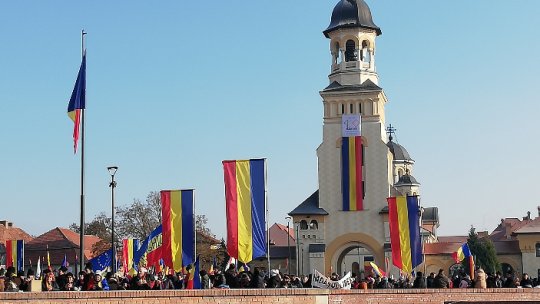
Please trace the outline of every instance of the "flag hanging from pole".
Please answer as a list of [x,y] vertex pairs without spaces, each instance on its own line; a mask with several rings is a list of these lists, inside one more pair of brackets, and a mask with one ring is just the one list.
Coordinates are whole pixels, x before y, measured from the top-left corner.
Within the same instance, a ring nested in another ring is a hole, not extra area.
[[6,267],[14,267],[18,271],[23,270],[24,256],[23,258],[24,250],[24,240],[6,240]]
[[73,139],[74,141],[74,153],[76,153],[79,136],[80,127],[81,121],[81,111],[85,109],[85,101],[86,79],[86,50],[84,52],[80,68],[74,88],[69,102],[67,111],[69,116],[74,123]]
[[389,224],[393,264],[405,273],[410,273],[417,266],[422,263],[422,248],[420,236],[420,212],[417,196],[399,197],[391,197],[387,199],[389,210]]
[[162,213],[162,249],[161,253],[165,265],[173,269],[177,272],[194,261],[194,243],[195,237],[194,214],[194,190],[165,190],[161,191]]
[[363,192],[362,153],[362,136],[356,136],[352,137],[342,137],[342,184],[343,206],[343,211],[359,211],[363,210]]
[[227,251],[230,256],[238,259],[239,262],[247,263],[255,259],[266,255],[267,247],[265,230],[266,216],[266,182],[265,159],[252,159],[250,160],[241,160],[223,161],[226,203],[227,239]]
[[61,267],[62,266],[67,268],[68,266],[69,268],[69,262],[67,260],[67,255],[65,254],[63,259]]
[[46,246],[47,252],[46,251],[47,255],[47,263],[48,269],[52,271],[51,263],[50,262],[50,258],[48,245]]
[[374,262],[369,262],[370,266],[371,266],[374,273],[380,277],[384,277],[386,276],[386,272],[385,272],[378,267]]
[[137,239],[123,239],[122,263],[124,270],[125,273],[128,273],[130,270],[136,266],[133,262],[134,260],[134,253],[138,251],[139,245],[139,240]]
[[38,256],[38,259],[36,269],[35,275],[36,279],[40,279],[41,277],[41,256]]

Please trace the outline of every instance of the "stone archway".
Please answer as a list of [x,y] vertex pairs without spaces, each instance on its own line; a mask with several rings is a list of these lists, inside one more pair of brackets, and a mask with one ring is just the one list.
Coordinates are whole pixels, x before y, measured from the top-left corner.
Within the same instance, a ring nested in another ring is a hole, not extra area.
[[371,266],[366,266],[366,264],[369,265],[369,262],[375,262],[374,255],[372,251],[363,244],[359,243],[355,244],[350,244],[343,249],[340,248],[339,253],[335,262],[336,267],[334,268],[334,272],[338,273],[341,277],[345,274],[350,271],[352,274],[360,275],[366,271],[366,275],[371,275]]
[[[325,253],[325,274],[331,273],[331,269],[336,271],[341,270],[341,264],[338,268],[338,261],[343,254],[351,251],[351,250],[360,246],[368,250],[373,256],[375,264],[384,265],[384,253],[383,244],[379,244],[373,237],[363,233],[348,233],[340,236],[334,239],[327,247]],[[359,268],[363,268],[361,264]]]

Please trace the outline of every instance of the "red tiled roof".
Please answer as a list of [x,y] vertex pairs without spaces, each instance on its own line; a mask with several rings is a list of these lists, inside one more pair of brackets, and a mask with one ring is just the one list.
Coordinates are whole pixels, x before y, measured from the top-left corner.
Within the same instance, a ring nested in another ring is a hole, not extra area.
[[450,254],[456,251],[463,243],[463,242],[440,242],[436,243],[428,243],[424,244],[424,251],[426,255],[448,254]]
[[270,240],[274,245],[275,246],[287,246],[288,239],[287,233],[290,239],[289,242],[292,247],[296,244],[294,234],[294,229],[290,226],[288,233],[287,232],[287,227],[283,225],[276,223],[270,227],[269,230],[269,236]]
[[22,240],[26,243],[30,242],[33,238],[27,233],[23,230],[19,228],[13,227],[6,227],[2,225],[0,225],[0,243],[5,244],[6,239],[7,240]]
[[511,235],[517,230],[531,222],[531,220],[521,220],[517,218],[505,218],[495,229],[490,235],[490,239],[494,241],[504,240],[508,240],[508,235],[512,239]]
[[468,238],[468,236],[440,236],[437,238],[439,242],[448,243],[460,243],[462,244],[466,242]]
[[[25,264],[31,259],[34,264],[40,256],[42,258],[47,256],[47,246],[52,265],[61,265],[62,261],[65,255],[70,264],[75,263],[75,257],[78,256],[79,250],[79,234],[67,229],[57,227],[37,237],[25,245]],[[102,239],[95,236],[85,235],[84,252],[85,260],[90,260],[93,256],[91,247]]]
[[515,234],[534,233],[540,233],[540,217],[538,217],[534,219],[529,221],[524,225],[513,231]]

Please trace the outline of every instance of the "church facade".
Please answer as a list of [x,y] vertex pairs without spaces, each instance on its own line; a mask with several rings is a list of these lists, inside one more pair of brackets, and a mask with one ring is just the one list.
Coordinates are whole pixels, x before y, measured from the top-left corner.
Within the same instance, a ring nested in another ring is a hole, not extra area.
[[[389,196],[410,195],[419,195],[420,185],[412,175],[415,163],[404,147],[392,140],[393,127],[386,127],[385,108],[388,101],[383,89],[379,85],[379,76],[376,69],[377,38],[383,33],[374,22],[368,5],[362,0],[341,0],[333,10],[330,24],[323,34],[328,39],[331,56],[329,79],[329,85],[320,92],[323,104],[323,133],[321,145],[317,148],[319,189],[288,214],[293,217],[296,231],[298,260],[296,265],[301,274],[310,274],[314,268],[325,273],[335,272],[341,274],[350,271],[357,273],[367,272],[371,261],[384,268],[391,256],[387,201]],[[344,211],[342,188],[342,115],[356,115],[361,116],[361,135],[362,149],[356,153],[362,153],[362,209],[355,211]],[[426,237],[433,236],[438,225],[437,208],[425,208],[424,223],[431,229],[421,229]]]

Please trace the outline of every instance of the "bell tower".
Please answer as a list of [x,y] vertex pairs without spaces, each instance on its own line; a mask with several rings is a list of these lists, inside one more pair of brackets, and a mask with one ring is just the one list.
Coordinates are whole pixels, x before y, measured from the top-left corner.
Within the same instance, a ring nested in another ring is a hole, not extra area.
[[349,85],[360,84],[369,79],[378,86],[378,76],[376,72],[375,61],[376,37],[382,34],[380,28],[374,24],[369,8],[363,0],[346,0],[340,2],[335,8],[332,14],[331,22],[327,29],[323,32],[326,37],[330,39],[330,48],[332,57],[331,72],[329,76],[331,83],[336,82],[342,85]]
[[[330,42],[331,66],[328,86],[320,92],[324,104],[323,123],[323,141],[317,150],[319,183],[319,206],[329,213],[324,222],[324,240],[326,244],[324,256],[325,271],[334,270],[343,274],[356,261],[362,270],[366,262],[372,261],[379,265],[384,265],[389,239],[387,220],[380,212],[388,205],[386,200],[390,195],[393,183],[392,168],[392,156],[386,144],[387,140],[385,128],[385,106],[387,99],[379,83],[375,62],[377,37],[382,34],[381,30],[373,21],[370,9],[364,0],[341,0],[334,8],[329,27],[322,32]],[[355,211],[345,211],[343,205],[341,156],[342,140],[342,118],[343,114],[356,114],[361,116],[362,155],[363,210]]]
[[[317,149],[319,189],[289,213],[293,218],[297,235],[297,264],[303,275],[315,269],[325,273],[335,272],[341,275],[349,271],[356,273],[370,272],[370,261],[385,269],[385,258],[391,259],[391,246],[390,241],[387,198],[391,196],[418,194],[420,184],[412,177],[413,161],[404,147],[386,137],[385,118],[385,106],[388,100],[380,85],[375,63],[377,38],[382,34],[381,29],[374,23],[370,9],[364,0],[337,0],[329,25],[322,33],[329,39],[330,61],[329,85],[320,92],[323,104],[323,131],[322,142]],[[357,139],[358,133],[353,133],[355,145],[351,150],[349,129],[342,130],[342,119],[344,115],[356,122],[361,118],[360,130],[361,140]],[[353,197],[357,201],[360,196],[362,202],[351,209],[347,204]],[[346,197],[351,184],[355,186],[357,191]],[[341,170],[355,168],[355,174],[347,175],[351,172]],[[350,166],[351,154],[356,157]]]

